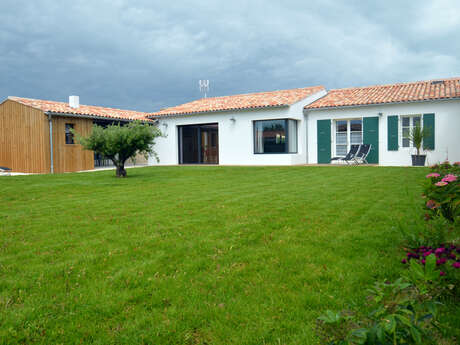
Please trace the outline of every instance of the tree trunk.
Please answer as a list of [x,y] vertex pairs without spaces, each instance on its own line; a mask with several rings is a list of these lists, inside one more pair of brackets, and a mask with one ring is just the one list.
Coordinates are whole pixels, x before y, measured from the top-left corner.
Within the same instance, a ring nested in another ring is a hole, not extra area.
[[126,177],[126,171],[124,167],[124,164],[121,164],[116,166],[116,177]]

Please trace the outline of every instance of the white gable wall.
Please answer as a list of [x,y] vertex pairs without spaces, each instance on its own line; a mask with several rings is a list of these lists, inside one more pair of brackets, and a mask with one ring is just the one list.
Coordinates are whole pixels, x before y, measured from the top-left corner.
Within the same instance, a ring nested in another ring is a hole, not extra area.
[[[435,150],[432,151],[422,152],[427,154],[427,165],[429,165],[446,160],[448,158],[451,162],[460,161],[460,100],[446,100],[444,101],[433,101],[354,107],[306,111],[308,138],[308,163],[314,164],[317,163],[317,120],[330,119],[347,119],[365,117],[370,116],[375,117],[382,113],[379,120],[379,164],[393,166],[406,166],[411,165],[411,154],[415,153],[415,148],[403,148],[401,144],[401,121],[399,121],[399,147],[398,151],[389,151],[387,144],[388,133],[387,132],[387,117],[393,115],[410,115],[431,113],[435,113]],[[334,140],[334,126],[331,126],[331,139]],[[334,152],[333,143],[332,141],[332,151]]]
[[[198,115],[184,115],[159,118],[159,128],[168,136],[164,138],[158,138],[154,149],[158,153],[160,161],[158,164],[153,157],[149,157],[149,164],[174,165],[179,163],[178,155],[178,126],[185,125],[213,123],[218,123],[219,153],[219,165],[286,165],[303,164],[307,163],[306,138],[306,122],[303,113],[303,108],[326,94],[325,90],[321,91],[298,102],[288,107],[278,108],[267,108],[252,110],[206,113]],[[253,120],[282,119],[289,118],[298,120],[298,153],[267,154],[254,154]],[[235,123],[230,119],[235,118]]]

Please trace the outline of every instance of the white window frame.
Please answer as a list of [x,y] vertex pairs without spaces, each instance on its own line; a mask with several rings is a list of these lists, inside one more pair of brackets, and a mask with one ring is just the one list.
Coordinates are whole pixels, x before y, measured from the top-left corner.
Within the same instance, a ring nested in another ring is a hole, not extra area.
[[[399,122],[400,124],[398,132],[399,136],[399,146],[403,149],[410,149],[414,148],[412,140],[409,139],[409,146],[403,146],[403,138],[404,140],[403,133],[403,128],[409,128],[409,132],[410,131],[415,127],[414,124],[414,118],[417,118],[416,117],[420,118],[420,126],[423,130],[423,115],[421,114],[409,114],[405,115],[400,115],[399,118]],[[403,119],[405,118],[409,118],[410,120],[409,127],[405,126],[403,126]]]
[[[336,157],[345,157],[348,152],[349,152],[351,145],[351,121],[357,120],[361,121],[361,143],[362,145],[363,137],[363,118],[361,117],[359,118],[348,118],[340,119],[342,118],[333,119],[334,125],[332,126],[333,128],[332,139],[333,137],[333,143],[332,143],[334,155]],[[339,122],[340,121],[347,121],[347,149],[345,155],[338,155],[336,150],[337,142],[336,138],[337,130],[337,122]]]

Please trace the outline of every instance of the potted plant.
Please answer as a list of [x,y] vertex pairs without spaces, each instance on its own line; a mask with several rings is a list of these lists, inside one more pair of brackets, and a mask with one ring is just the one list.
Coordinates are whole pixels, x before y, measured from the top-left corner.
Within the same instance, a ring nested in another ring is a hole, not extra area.
[[420,125],[417,125],[410,131],[409,138],[412,141],[413,145],[416,149],[416,154],[412,156],[412,166],[423,166],[425,165],[426,155],[421,155],[420,152],[424,138],[426,138],[429,136],[429,132],[427,130],[423,129],[422,129]]

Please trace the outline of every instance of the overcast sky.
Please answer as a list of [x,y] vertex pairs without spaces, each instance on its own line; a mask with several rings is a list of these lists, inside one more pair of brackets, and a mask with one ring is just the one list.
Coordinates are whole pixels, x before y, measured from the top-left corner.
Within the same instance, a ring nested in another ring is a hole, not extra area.
[[402,0],[370,1],[334,0],[308,1],[243,1],[237,0],[227,1],[79,0],[67,1],[45,0],[0,0],[0,98],[5,99],[8,95],[63,101],[71,94],[79,95],[81,104],[100,105],[151,112],[200,98],[198,79],[210,79],[210,96],[215,96],[320,85],[336,88],[460,76],[460,0],[420,1]]

